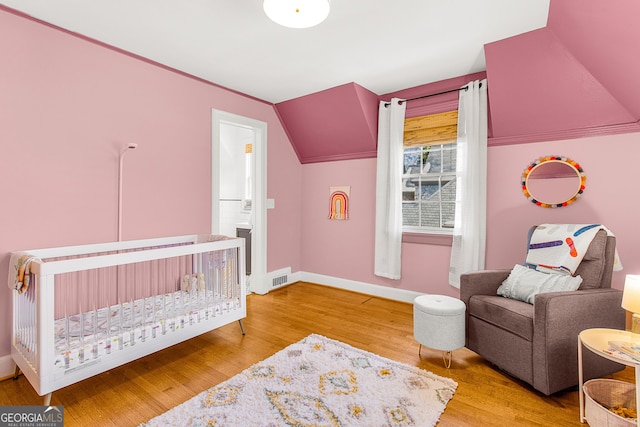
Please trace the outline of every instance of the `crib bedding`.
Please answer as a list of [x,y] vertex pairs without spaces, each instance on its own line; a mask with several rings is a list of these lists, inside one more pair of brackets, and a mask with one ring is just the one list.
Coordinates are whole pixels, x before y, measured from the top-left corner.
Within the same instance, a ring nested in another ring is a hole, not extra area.
[[[72,369],[85,362],[101,357],[128,346],[135,345],[168,333],[191,326],[221,315],[239,307],[240,301],[239,297],[232,299],[222,299],[212,291],[200,292],[196,294],[182,291],[151,297],[66,317],[55,319],[55,340],[56,356],[54,364],[58,369]],[[209,300],[210,305],[205,304]]]
[[239,296],[233,299],[221,299],[219,294],[209,291],[195,293],[182,291],[174,292],[102,308],[97,310],[55,319],[55,343],[56,353],[55,366],[60,369],[72,369],[76,366],[90,360],[109,354],[113,351],[151,339],[157,338],[159,334],[165,334],[197,324],[228,312],[240,306]]

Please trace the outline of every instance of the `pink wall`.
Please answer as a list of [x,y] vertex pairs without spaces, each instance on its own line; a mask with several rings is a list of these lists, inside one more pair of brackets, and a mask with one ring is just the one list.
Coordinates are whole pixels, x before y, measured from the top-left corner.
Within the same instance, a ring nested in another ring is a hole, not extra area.
[[[523,236],[528,225],[538,223],[603,223],[617,236],[617,247],[625,270],[614,273],[613,280],[614,287],[622,289],[625,274],[640,274],[640,229],[636,225],[638,204],[634,188],[637,181],[635,159],[640,153],[640,132],[619,135],[603,136],[569,140],[493,147],[489,149],[488,162],[488,184],[487,267],[494,268],[515,264],[523,258],[525,249],[523,239],[513,243],[514,236]],[[520,190],[518,178],[528,163],[541,156],[553,154],[566,156],[580,163],[587,178],[585,193],[571,206],[556,209],[540,208],[525,199]]]
[[[457,295],[457,290],[448,285],[448,268],[450,252],[450,247],[404,243],[402,248],[403,254],[402,280],[394,281],[373,275],[375,214],[376,158],[309,164],[303,166],[302,227],[302,271],[368,283],[423,292]],[[351,185],[349,216],[348,220],[329,220],[329,187]]]
[[[640,153],[640,133],[595,137],[572,140],[490,147],[488,153],[487,268],[510,268],[524,260],[526,233],[530,225],[541,223],[603,223],[617,235],[618,247],[624,270],[613,274],[614,287],[621,289],[624,281],[624,274],[640,274],[640,228],[636,224],[638,203],[632,191],[637,180],[633,158]],[[418,244],[402,244],[403,258],[402,279],[398,281],[383,279],[373,275],[375,202],[375,159],[359,160],[303,165],[303,195],[302,270],[315,273],[369,283],[423,292],[458,296],[458,290],[447,284],[450,247]],[[585,192],[578,201],[567,207],[556,209],[547,209],[536,206],[526,199],[520,189],[520,178],[524,169],[539,156],[557,154],[569,157],[581,164],[587,177]],[[350,219],[346,221],[327,220],[329,185],[351,185]]]
[[[300,195],[301,168],[272,106],[141,60],[0,9],[0,57],[4,58],[0,72],[0,163],[4,203],[0,219],[0,277],[6,277],[10,251],[117,240],[117,180],[119,151],[126,143],[135,142],[140,146],[125,157],[123,239],[131,239],[211,232],[211,109],[215,108],[268,122],[268,197],[276,199],[276,208],[268,212],[268,271],[290,265],[295,271],[300,269]],[[0,356],[8,354],[10,338],[10,290],[4,285],[0,302]]]

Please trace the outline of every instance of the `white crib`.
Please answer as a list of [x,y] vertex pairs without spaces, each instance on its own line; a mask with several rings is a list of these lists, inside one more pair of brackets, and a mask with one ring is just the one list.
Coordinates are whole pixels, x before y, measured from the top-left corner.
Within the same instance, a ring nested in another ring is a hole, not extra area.
[[35,258],[31,264],[31,285],[24,293],[13,292],[12,342],[11,355],[16,364],[16,376],[21,370],[38,394],[45,397],[45,406],[50,404],[51,392],[237,320],[244,335],[242,320],[246,315],[245,259],[243,239],[194,235],[166,238],[23,251]]

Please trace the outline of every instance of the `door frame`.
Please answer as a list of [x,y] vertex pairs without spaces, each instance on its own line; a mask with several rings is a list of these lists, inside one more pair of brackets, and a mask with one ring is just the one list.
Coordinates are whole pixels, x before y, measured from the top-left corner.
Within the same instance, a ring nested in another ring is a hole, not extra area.
[[255,155],[254,168],[255,172],[252,191],[252,215],[251,272],[250,287],[253,292],[264,294],[268,292],[267,281],[267,199],[266,195],[267,181],[267,123],[254,119],[212,108],[212,197],[211,234],[220,234],[220,198],[221,124],[227,124],[252,129],[255,133],[255,143],[253,149]]

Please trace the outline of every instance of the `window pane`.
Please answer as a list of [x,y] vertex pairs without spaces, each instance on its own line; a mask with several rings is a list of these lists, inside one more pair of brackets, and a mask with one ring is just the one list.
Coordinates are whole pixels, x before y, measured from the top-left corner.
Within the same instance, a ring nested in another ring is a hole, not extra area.
[[416,179],[412,178],[403,178],[402,183],[403,183],[402,194],[402,201],[411,201],[416,199]]
[[455,202],[444,202],[441,204],[442,208],[442,228],[454,228],[455,212]]
[[442,176],[442,187],[440,197],[442,202],[448,201],[455,202],[456,198],[456,176]]
[[425,227],[441,228],[440,215],[440,203],[434,202],[422,202],[421,205],[422,213],[420,226]]
[[402,202],[403,222],[403,226],[414,227],[419,227],[419,217],[420,215],[418,202]]
[[414,148],[409,148],[404,150],[404,174],[415,174],[420,173],[421,153],[421,147],[416,147]]
[[421,173],[426,173],[430,172],[430,169],[431,165],[429,161],[429,157],[433,148],[430,146],[423,146],[425,147],[420,147],[422,148],[422,152],[421,159],[422,169]]
[[456,172],[456,144],[448,144],[443,146],[443,172]]
[[438,201],[438,192],[440,188],[438,181],[428,180],[422,180],[420,187],[420,199],[423,200],[434,198]]
[[441,172],[442,164],[442,157],[441,146],[434,146],[430,151],[427,161],[430,165],[429,170],[430,173],[437,173]]

